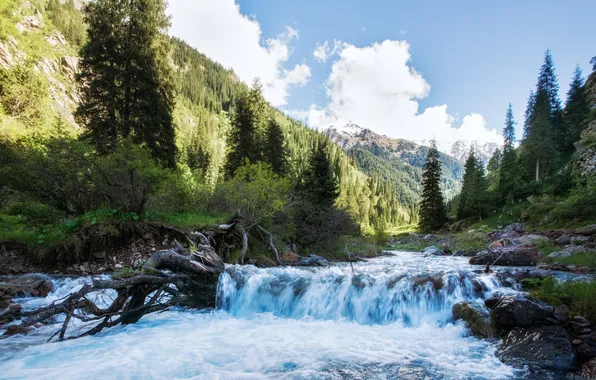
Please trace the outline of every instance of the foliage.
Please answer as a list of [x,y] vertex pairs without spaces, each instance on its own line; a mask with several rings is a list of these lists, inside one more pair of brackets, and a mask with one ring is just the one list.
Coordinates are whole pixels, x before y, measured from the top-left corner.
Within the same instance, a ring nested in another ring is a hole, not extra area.
[[86,9],[85,20],[89,26],[87,42],[81,51],[80,72],[78,76],[81,90],[81,103],[76,113],[77,121],[85,127],[85,135],[99,153],[113,152],[117,147],[119,139],[128,137],[148,148],[156,158],[169,167],[175,166],[176,150],[172,114],[174,106],[174,90],[170,67],[167,59],[169,47],[164,35],[169,25],[169,20],[165,13],[165,4],[163,0],[138,0],[132,1],[103,0],[89,3]]
[[45,10],[54,25],[57,27],[67,40],[71,44],[78,47],[82,46],[86,37],[86,31],[84,21],[81,13],[76,8],[73,0],[62,1],[58,0],[49,0]]
[[567,100],[563,114],[563,118],[565,129],[563,152],[569,157],[574,151],[574,143],[580,139],[581,133],[587,126],[587,119],[590,113],[590,109],[586,91],[583,87],[584,81],[582,76],[582,72],[578,65],[574,72],[570,87],[567,93]]
[[237,214],[248,221],[247,226],[254,226],[258,224],[269,226],[275,213],[282,211],[287,205],[289,198],[290,184],[288,180],[280,177],[274,173],[269,165],[262,162],[252,164],[246,161],[244,165],[237,169],[233,178],[218,185],[213,198],[213,211],[230,214]]
[[441,168],[441,164],[435,142],[433,141],[430,149],[428,153],[426,163],[424,167],[422,185],[423,189],[422,196],[422,200],[420,206],[420,226],[423,231],[430,231],[437,230],[443,227],[447,220],[446,212],[442,193],[440,188]]
[[32,65],[18,65],[8,70],[0,70],[0,104],[5,113],[20,120],[28,127],[33,127],[40,123],[43,119],[47,108],[48,86],[47,81],[33,69]]
[[552,220],[576,221],[596,219],[596,180],[593,179],[584,185],[580,184],[573,188],[565,199],[554,207],[554,208],[549,214],[549,219]]
[[592,322],[596,322],[596,298],[593,296],[596,291],[596,282],[590,281],[571,281],[559,282],[551,277],[549,277],[541,281],[536,281],[530,285],[534,287],[532,291],[532,296],[556,306],[562,304],[566,304],[570,309],[571,315],[580,315],[585,317]]
[[465,166],[464,180],[458,203],[457,215],[458,219],[464,219],[470,217],[481,219],[487,214],[487,208],[486,204],[487,196],[486,192],[487,186],[482,162],[476,158],[474,149],[471,149],[467,160]]
[[512,106],[510,103],[506,115],[505,127],[503,131],[504,142],[503,153],[499,170],[499,176],[498,189],[503,200],[507,203],[513,203],[517,191],[517,184],[519,180],[518,172],[519,170],[517,159],[517,154],[514,147],[515,139],[515,122],[513,116]]
[[281,176],[285,176],[288,171],[288,157],[289,155],[283,131],[278,122],[273,119],[270,119],[267,126],[267,132],[264,154],[265,161],[269,163],[275,173]]

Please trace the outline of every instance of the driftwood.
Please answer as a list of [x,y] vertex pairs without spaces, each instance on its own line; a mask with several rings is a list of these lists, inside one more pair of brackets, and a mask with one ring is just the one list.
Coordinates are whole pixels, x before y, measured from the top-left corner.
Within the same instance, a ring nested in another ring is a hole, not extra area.
[[[63,299],[36,310],[20,314],[23,318],[20,323],[20,327],[26,328],[37,324],[50,322],[60,315],[65,317],[61,327],[50,339],[66,340],[99,333],[105,328],[123,324],[135,323],[146,314],[178,305],[200,307],[214,306],[216,275],[223,271],[224,265],[212,246],[199,244],[198,250],[185,255],[173,249],[155,252],[146,263],[141,274],[102,280],[94,279],[91,284],[85,285],[79,290]],[[110,291],[117,293],[106,308],[98,306],[96,298],[100,293]],[[84,326],[74,335],[67,336],[67,328],[75,320],[83,322]]]

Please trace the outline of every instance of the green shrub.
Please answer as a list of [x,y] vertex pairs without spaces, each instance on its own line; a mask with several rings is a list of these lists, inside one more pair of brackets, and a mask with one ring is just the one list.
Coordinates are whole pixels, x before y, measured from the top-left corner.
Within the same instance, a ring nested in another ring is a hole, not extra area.
[[49,205],[33,200],[10,200],[3,208],[2,210],[5,214],[17,216],[18,215],[22,216],[27,222],[31,222],[39,224],[45,224],[55,222],[65,215],[64,213]]
[[48,82],[29,65],[17,65],[9,70],[0,70],[0,104],[6,114],[14,117],[20,120],[27,126],[31,127],[35,126],[41,122],[47,112],[48,101]]
[[552,220],[562,220],[570,222],[596,219],[596,180],[592,180],[585,185],[578,185],[571,190],[567,198],[555,206],[549,214],[549,218]]
[[596,297],[593,296],[596,294],[596,281],[573,281],[559,282],[551,277],[545,279],[540,281],[535,281],[530,284],[533,288],[531,295],[554,306],[565,304],[569,307],[572,315],[582,315],[592,322],[596,322]]

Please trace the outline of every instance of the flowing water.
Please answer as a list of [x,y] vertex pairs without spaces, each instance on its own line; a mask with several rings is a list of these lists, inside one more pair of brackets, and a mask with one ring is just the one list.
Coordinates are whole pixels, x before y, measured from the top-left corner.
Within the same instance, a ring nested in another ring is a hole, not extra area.
[[[380,258],[352,265],[340,264],[325,268],[273,268],[261,269],[251,266],[228,266],[220,278],[217,297],[218,309],[214,311],[173,310],[146,316],[137,324],[109,329],[96,336],[56,343],[44,343],[59,325],[38,328],[33,334],[0,340],[0,378],[146,379],[155,378],[237,379],[421,379],[487,379],[524,377],[525,373],[504,364],[495,357],[495,344],[472,337],[462,322],[454,323],[450,312],[454,303],[464,300],[480,303],[491,294],[516,291],[501,286],[495,276],[480,273],[477,267],[469,266],[465,257],[425,257],[416,253],[399,252],[394,256]],[[77,289],[89,278],[56,280],[57,289],[46,299],[21,299],[25,308],[32,308],[59,298]]]

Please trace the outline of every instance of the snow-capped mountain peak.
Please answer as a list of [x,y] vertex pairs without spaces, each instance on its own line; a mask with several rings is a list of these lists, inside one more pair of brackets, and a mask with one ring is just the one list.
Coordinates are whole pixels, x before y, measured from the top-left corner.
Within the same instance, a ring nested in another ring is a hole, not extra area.
[[333,130],[337,133],[352,137],[356,136],[362,133],[364,129],[358,125],[350,121],[342,120],[343,119],[338,119],[328,127],[324,131],[329,131]]

